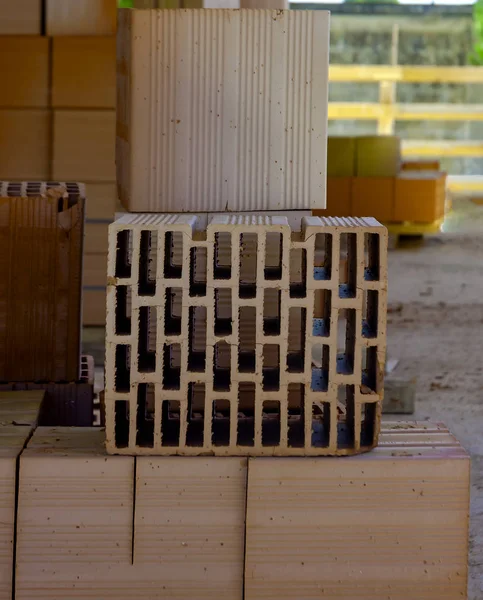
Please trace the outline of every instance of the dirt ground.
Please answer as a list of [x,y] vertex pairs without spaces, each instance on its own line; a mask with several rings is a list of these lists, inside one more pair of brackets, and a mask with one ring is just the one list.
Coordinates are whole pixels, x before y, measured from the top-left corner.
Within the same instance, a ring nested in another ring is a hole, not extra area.
[[455,211],[445,227],[449,231],[435,237],[425,239],[423,243],[405,245],[389,252],[389,278],[388,357],[401,359],[398,370],[418,377],[415,419],[422,420],[443,421],[471,454],[472,466],[469,574],[468,600],[481,600],[483,596],[483,324],[483,207],[465,201],[455,203]]

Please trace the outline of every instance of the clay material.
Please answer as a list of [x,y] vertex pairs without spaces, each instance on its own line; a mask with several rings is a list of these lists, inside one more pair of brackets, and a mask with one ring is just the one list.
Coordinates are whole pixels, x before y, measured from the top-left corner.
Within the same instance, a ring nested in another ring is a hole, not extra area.
[[302,217],[298,228],[291,228],[286,217],[216,216],[207,222],[199,215],[125,215],[110,226],[108,273],[106,375],[106,421],[109,453],[140,454],[298,455],[351,454],[370,449],[377,443],[382,402],[386,328],[387,230],[374,220]]
[[383,424],[380,446],[371,453],[345,460],[311,459],[250,460],[248,480],[245,585],[245,600],[317,599],[404,600],[454,600],[466,598],[470,464],[468,455],[443,426],[415,423]]
[[156,458],[110,457],[105,455],[103,430],[97,429],[56,429],[38,428],[21,458],[19,487],[16,598],[20,600],[50,599],[71,600],[92,597],[93,589],[97,600],[170,599],[217,598],[242,600],[247,468],[247,459],[187,458],[170,457]]
[[325,207],[329,15],[327,11],[239,10],[123,10],[119,11],[118,54],[117,153],[117,177],[120,200],[127,210],[141,212],[203,212],[313,209]]
[[101,36],[114,35],[116,31],[116,22],[117,0],[46,0],[46,18],[47,36],[92,36],[97,35]]
[[48,184],[0,182],[0,325],[0,381],[14,382],[41,381],[76,381],[78,377],[80,350],[80,322],[82,251],[85,195],[82,185],[52,182]]

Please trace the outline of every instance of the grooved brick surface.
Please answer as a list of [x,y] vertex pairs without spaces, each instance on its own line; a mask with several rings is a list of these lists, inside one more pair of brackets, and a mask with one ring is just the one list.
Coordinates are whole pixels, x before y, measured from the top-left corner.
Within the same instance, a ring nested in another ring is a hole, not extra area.
[[387,231],[376,220],[303,217],[299,233],[289,226],[287,217],[214,216],[203,230],[196,215],[125,215],[110,226],[109,237],[105,402],[108,452],[131,454],[313,455],[357,453],[375,447],[379,432],[385,356],[387,266]]
[[212,10],[119,10],[118,37],[117,170],[120,199],[126,210],[142,212],[197,212],[283,210],[325,208],[327,124],[329,13],[324,11],[258,10]]
[[83,185],[74,183],[0,182],[0,381],[13,382],[27,382],[76,381],[78,377],[80,352],[81,281],[85,194]]
[[444,426],[425,423],[385,423],[381,434],[380,445],[373,452],[346,460],[303,459],[254,460],[249,463],[246,525],[245,600],[313,600],[324,598],[335,600],[459,600],[467,597],[469,500],[470,496],[470,457]]

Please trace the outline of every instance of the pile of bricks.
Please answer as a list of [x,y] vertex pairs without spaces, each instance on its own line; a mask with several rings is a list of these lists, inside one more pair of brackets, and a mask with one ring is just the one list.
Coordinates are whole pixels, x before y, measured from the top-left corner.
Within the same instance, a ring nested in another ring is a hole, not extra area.
[[83,318],[86,325],[103,325],[105,318],[105,274],[107,266],[107,229],[116,212],[115,155],[116,54],[116,22],[117,0],[9,0],[0,2],[0,75],[2,83],[0,102],[0,179],[43,181],[81,181],[86,184],[87,194],[83,280],[84,302]]
[[42,600],[78,600],[94,596],[98,600],[225,598],[232,600],[269,600],[311,598],[359,598],[363,600],[408,600],[453,600],[466,597],[470,463],[468,455],[443,425],[427,423],[384,423],[378,448],[369,454],[342,460],[327,458],[156,457],[108,456],[104,449],[104,432],[99,428],[35,428],[41,395],[0,394],[0,600]]
[[[312,455],[360,453],[375,447],[379,435],[385,353],[387,231],[372,219],[318,219],[309,212],[325,205],[328,59],[328,15],[321,11],[121,11],[119,20],[117,165],[120,197],[125,207],[140,214],[127,214],[110,226],[109,245],[105,411],[108,451],[121,454]],[[185,39],[185,44],[171,44],[170,40]]]
[[409,223],[431,224],[443,218],[445,213],[446,199],[446,173],[441,170],[439,161],[401,161],[401,140],[396,136],[328,137],[328,148],[327,209],[316,213],[322,216],[351,216],[366,213],[370,214],[384,223]]
[[81,332],[81,285],[85,198],[84,186],[76,183],[0,182],[0,245],[2,249],[0,260],[0,390],[45,390],[47,396],[41,416],[41,423],[53,425],[90,425],[92,421],[92,385],[79,383]]

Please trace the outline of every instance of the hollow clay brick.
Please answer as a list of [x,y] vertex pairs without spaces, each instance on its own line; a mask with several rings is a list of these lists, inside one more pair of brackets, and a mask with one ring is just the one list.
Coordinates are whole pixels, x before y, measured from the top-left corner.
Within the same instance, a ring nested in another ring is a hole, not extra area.
[[286,217],[237,216],[217,215],[203,228],[204,218],[194,215],[147,215],[125,215],[110,226],[109,241],[106,357],[106,410],[107,448],[110,453],[138,454],[297,455],[352,454],[375,447],[379,431],[385,358],[387,265],[387,230],[373,219],[302,217],[298,233],[290,227]]
[[141,212],[194,212],[284,210],[325,208],[329,13],[324,11],[256,10],[184,10],[119,10],[117,136],[117,168],[120,199],[126,210]]
[[82,254],[85,196],[83,186],[75,183],[0,182],[0,310],[0,382],[52,381],[76,381],[78,377],[80,350],[80,321]]
[[467,574],[470,466],[469,456],[443,426],[434,426],[427,423],[383,423],[379,447],[370,453],[344,460],[287,458],[276,461],[264,458],[250,461],[248,478],[245,589],[245,600],[314,600],[322,597],[336,600],[407,600],[414,597],[420,600],[456,600],[467,596]]

